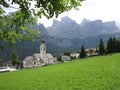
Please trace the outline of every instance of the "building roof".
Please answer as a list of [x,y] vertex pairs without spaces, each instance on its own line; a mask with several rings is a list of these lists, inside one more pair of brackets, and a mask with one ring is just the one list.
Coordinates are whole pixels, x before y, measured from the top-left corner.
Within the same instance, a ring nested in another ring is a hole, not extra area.
[[[24,60],[25,61],[31,61],[36,60],[40,60],[41,63],[45,62],[40,58],[40,54],[38,53],[36,53],[31,56],[27,56]],[[49,53],[47,53],[46,56],[46,58],[53,58],[53,56]]]
[[23,60],[26,61],[32,61],[33,60],[33,56],[28,56]]
[[37,60],[39,59],[40,61],[40,54],[39,53],[35,53],[34,55],[33,53],[33,57]]
[[34,55],[33,53],[33,56],[37,61],[38,59],[41,64],[44,63],[44,62],[45,61],[40,58],[40,54],[39,53],[35,53]]
[[[37,59],[41,59],[40,56],[42,54],[36,53],[32,55],[35,57],[33,58]],[[53,56],[49,53],[47,53],[45,57],[48,58],[53,58]]]
[[53,58],[53,56],[49,53],[47,53],[46,56],[48,58]]
[[68,56],[62,56],[61,59],[63,61],[69,61],[71,58]]

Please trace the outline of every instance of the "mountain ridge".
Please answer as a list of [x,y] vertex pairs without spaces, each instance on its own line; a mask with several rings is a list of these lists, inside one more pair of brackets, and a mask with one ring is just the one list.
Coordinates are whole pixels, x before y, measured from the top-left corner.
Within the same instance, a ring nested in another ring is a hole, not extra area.
[[118,31],[118,27],[116,25],[115,21],[104,22],[101,20],[97,20],[91,21],[86,19],[82,19],[84,20],[79,24],[77,23],[73,20],[68,17],[63,17],[61,21],[53,20],[53,23],[51,27],[48,27],[46,28],[48,32],[48,35],[51,36],[55,37],[64,38],[70,39],[79,38],[79,37],[81,38],[91,36],[97,36],[103,34],[104,32],[108,34],[111,32],[111,33],[115,33],[115,31]]

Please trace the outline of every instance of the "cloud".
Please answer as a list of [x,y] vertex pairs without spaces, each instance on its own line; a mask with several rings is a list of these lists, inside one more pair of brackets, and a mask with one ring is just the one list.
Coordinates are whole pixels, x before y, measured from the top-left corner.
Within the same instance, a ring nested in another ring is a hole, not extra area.
[[[119,12],[120,6],[120,0],[87,0],[83,2],[82,1],[82,6],[79,7],[79,11],[72,9],[71,11],[67,12],[65,12],[58,17],[57,20],[61,20],[61,18],[65,16],[69,16],[70,18],[74,20],[78,23],[80,23],[84,18],[92,20],[100,19],[104,21],[108,21],[115,20],[120,22],[120,10]],[[38,20],[46,26],[48,26],[52,25],[52,23],[53,19],[57,19],[55,18],[49,19],[49,20],[44,17],[43,18]],[[9,9],[10,12],[13,9]]]
[[[83,2],[82,5],[81,7],[80,5],[79,11],[73,10],[72,10],[68,12],[66,12],[62,14],[58,17],[58,21],[59,20],[63,17],[65,16],[69,16],[70,18],[74,20],[78,23],[80,23],[84,18],[92,20],[100,19],[104,21],[109,21],[113,20],[120,21],[120,15],[119,10],[120,6],[119,4],[120,0],[87,0]],[[45,24],[45,26],[47,26],[51,25],[52,21],[52,19],[47,21],[47,19],[42,21],[44,21],[45,22],[41,22]],[[46,23],[50,22],[49,23],[49,24]]]

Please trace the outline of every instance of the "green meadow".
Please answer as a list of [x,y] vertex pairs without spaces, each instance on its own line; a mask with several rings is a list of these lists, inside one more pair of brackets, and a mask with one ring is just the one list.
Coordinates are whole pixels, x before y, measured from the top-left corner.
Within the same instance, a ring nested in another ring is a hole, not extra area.
[[51,65],[43,67],[31,69],[27,69],[10,72],[4,73],[0,73],[0,90],[120,90],[120,54],[112,54],[114,55],[101,56],[93,57],[82,59],[75,60],[65,63],[58,64],[54,65]]

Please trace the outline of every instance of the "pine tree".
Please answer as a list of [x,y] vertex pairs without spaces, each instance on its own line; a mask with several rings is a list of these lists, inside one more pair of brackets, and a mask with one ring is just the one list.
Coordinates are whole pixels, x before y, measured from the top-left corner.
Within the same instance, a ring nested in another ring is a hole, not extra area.
[[80,58],[85,58],[86,56],[86,51],[85,53],[84,45],[81,46]]
[[113,53],[116,53],[117,51],[117,42],[115,36],[113,39]]
[[112,54],[114,50],[113,44],[113,40],[111,36],[107,42],[107,54]]
[[2,59],[0,59],[0,66],[2,66]]
[[101,37],[99,47],[99,53],[100,55],[104,55],[105,54],[105,50],[104,43]]
[[13,66],[18,65],[20,65],[20,61],[19,61],[16,50],[13,50],[11,56],[12,64]]
[[120,52],[120,40],[116,40],[116,52]]

